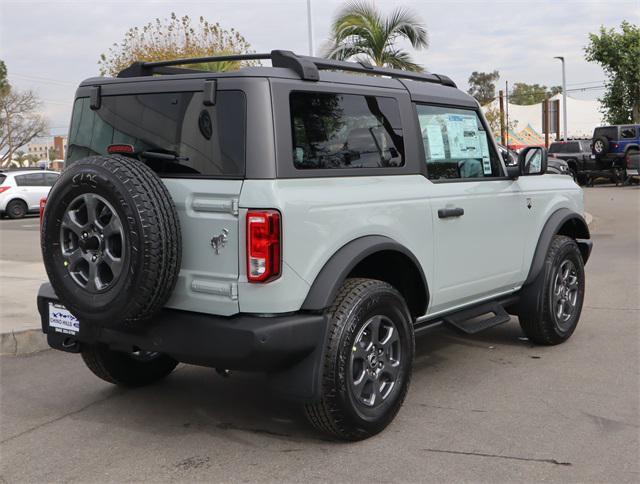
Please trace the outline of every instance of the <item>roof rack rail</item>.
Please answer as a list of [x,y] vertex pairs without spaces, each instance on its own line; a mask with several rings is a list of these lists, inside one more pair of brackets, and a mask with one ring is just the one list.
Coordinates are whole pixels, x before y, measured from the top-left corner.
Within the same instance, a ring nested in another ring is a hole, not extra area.
[[389,68],[375,67],[363,62],[351,62],[306,56],[299,56],[290,51],[282,50],[274,50],[269,53],[243,54],[194,58],[176,59],[152,62],[135,62],[116,76],[120,78],[126,77],[149,76],[156,74],[182,74],[203,72],[201,70],[191,69],[176,66],[213,62],[232,61],[265,60],[271,60],[272,66],[292,69],[304,80],[315,81],[319,80],[319,70],[335,70],[364,73],[440,84],[452,87],[457,87],[455,83],[447,76],[429,73],[412,72]]

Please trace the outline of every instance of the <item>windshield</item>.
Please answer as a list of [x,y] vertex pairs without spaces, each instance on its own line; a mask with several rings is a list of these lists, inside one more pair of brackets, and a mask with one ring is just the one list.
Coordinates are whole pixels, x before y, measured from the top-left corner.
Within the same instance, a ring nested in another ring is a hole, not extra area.
[[109,146],[113,144],[132,145],[136,153],[149,152],[175,155],[162,157],[144,157],[146,163],[161,175],[229,177],[243,177],[245,168],[245,97],[241,91],[218,91],[215,106],[204,106],[202,92],[190,92],[110,96],[102,96],[100,109],[90,110],[90,98],[79,98],[75,101],[70,131],[67,164],[87,156],[107,154]]

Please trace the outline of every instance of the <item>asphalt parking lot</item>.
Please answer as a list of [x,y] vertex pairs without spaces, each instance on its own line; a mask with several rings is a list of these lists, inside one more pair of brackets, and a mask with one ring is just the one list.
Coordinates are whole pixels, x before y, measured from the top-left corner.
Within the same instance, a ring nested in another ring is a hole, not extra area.
[[[636,482],[640,480],[639,340],[640,333],[640,187],[597,186],[585,190],[586,208],[594,217],[591,228],[595,246],[587,270],[587,294],[580,324],[572,339],[558,347],[534,347],[525,340],[515,320],[475,336],[461,336],[443,328],[418,339],[413,381],[403,409],[387,431],[365,442],[349,444],[331,442],[314,433],[297,407],[269,396],[263,376],[237,373],[227,380],[219,377],[213,370],[183,365],[160,384],[137,390],[118,389],[95,378],[77,356],[52,351],[0,359],[0,478],[3,482],[264,481],[405,482],[409,481],[502,482],[525,481]],[[20,227],[21,222],[0,220],[0,257],[38,262],[37,228]]]

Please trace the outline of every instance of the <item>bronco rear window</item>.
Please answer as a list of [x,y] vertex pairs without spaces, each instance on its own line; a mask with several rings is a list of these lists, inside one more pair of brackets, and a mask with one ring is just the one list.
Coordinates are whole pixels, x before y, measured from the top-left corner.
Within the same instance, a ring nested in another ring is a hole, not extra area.
[[[109,145],[132,145],[135,156],[142,158],[150,167],[162,176],[174,176],[243,177],[245,170],[245,96],[241,91],[218,91],[215,106],[204,106],[202,92],[190,92],[102,96],[100,109],[90,110],[90,98],[78,98],[74,105],[69,140],[67,164],[87,156],[107,154]],[[145,156],[144,152],[156,154],[161,156]]]

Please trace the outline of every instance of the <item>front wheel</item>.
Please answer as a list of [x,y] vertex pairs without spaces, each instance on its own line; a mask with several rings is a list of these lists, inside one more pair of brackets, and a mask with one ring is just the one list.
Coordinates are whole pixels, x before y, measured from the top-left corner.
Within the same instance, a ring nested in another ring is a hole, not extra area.
[[557,235],[553,239],[547,254],[543,269],[537,280],[528,288],[523,291],[521,310],[519,314],[519,319],[521,327],[528,339],[534,343],[544,345],[554,345],[566,341],[574,332],[579,320],[583,303],[585,291],[585,275],[582,257],[575,240],[569,237]]
[[392,421],[402,405],[409,386],[414,352],[414,338],[412,320],[405,301],[397,290],[385,282],[369,279],[348,279],[341,288],[329,313],[330,320],[323,365],[322,394],[319,402],[306,405],[305,410],[310,423],[319,430],[338,439],[355,441],[365,439],[380,432]]

